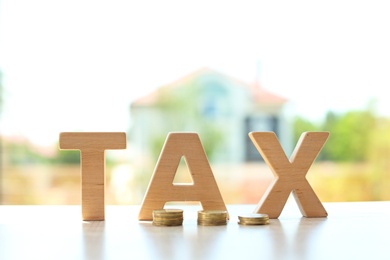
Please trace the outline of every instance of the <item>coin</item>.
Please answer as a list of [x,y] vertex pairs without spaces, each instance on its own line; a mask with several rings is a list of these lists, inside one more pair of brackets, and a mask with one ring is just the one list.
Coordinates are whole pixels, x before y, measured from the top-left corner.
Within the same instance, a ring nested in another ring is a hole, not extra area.
[[227,211],[223,210],[200,210],[202,211],[198,211],[198,225],[209,226],[226,225],[227,223],[227,215],[228,217]]
[[266,214],[254,213],[250,213],[252,214],[239,215],[238,217],[239,221],[238,224],[243,225],[265,225],[270,223],[269,218],[270,217]]
[[153,210],[153,225],[158,226],[178,226],[182,225],[183,221],[183,210],[179,209],[159,209],[157,210]]

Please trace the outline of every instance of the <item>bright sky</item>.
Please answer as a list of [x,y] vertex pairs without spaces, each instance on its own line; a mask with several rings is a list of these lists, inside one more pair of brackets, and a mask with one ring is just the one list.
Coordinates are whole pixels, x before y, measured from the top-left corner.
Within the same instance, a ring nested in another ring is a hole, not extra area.
[[291,99],[290,114],[304,116],[312,119],[321,118],[327,110],[342,111],[364,107],[370,98],[378,98],[378,111],[390,117],[390,103],[387,96],[390,84],[390,2],[373,0],[355,1],[336,0],[324,1],[199,1],[179,1],[57,0],[0,0],[0,67],[2,71],[5,100],[1,130],[5,134],[23,135],[38,143],[57,142],[59,131],[126,131],[129,127],[129,106],[132,100],[201,67],[207,66],[247,82],[253,82],[256,74],[256,64],[260,61],[260,78],[263,88]]

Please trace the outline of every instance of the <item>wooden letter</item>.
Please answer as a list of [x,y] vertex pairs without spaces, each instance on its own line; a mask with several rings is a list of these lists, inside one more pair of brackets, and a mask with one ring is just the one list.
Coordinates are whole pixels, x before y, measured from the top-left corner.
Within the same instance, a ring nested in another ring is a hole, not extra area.
[[60,149],[80,150],[81,162],[81,175],[82,197],[81,201],[82,211],[82,220],[104,220],[105,216],[105,149],[126,149],[126,134],[121,132],[106,133],[92,132],[86,132],[82,133],[74,132],[65,132],[60,134],[60,138],[59,143]]
[[[221,195],[202,145],[197,133],[169,133],[165,142],[144,199],[139,215],[139,220],[152,220],[152,212],[156,209],[163,209],[166,202],[181,201],[199,201],[204,210],[227,210]],[[193,184],[173,184],[173,181],[182,156],[183,156],[193,180]]]
[[254,212],[268,214],[270,218],[278,218],[280,215],[291,191],[292,191],[295,199],[303,216],[308,217],[326,217],[327,213],[314,191],[308,182],[305,176],[329,136],[329,132],[306,132],[302,134],[295,148],[289,161],[284,152],[274,132],[251,132],[249,135],[254,144],[274,174],[275,178],[263,196]]

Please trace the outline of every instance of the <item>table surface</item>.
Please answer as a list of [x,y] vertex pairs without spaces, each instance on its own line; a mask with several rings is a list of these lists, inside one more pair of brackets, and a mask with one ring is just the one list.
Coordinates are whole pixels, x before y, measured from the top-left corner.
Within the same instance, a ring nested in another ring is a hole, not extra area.
[[175,259],[348,259],[390,259],[390,202],[370,202],[324,203],[329,216],[325,218],[306,218],[302,217],[295,202],[289,201],[279,219],[271,220],[270,225],[258,226],[242,226],[237,224],[238,215],[252,212],[256,205],[227,205],[231,221],[225,226],[197,226],[197,211],[201,209],[198,205],[177,205],[173,207],[185,209],[183,226],[175,227],[157,227],[148,222],[138,222],[137,217],[141,206],[106,206],[106,221],[81,221],[81,206],[0,206],[0,260],[15,259]]

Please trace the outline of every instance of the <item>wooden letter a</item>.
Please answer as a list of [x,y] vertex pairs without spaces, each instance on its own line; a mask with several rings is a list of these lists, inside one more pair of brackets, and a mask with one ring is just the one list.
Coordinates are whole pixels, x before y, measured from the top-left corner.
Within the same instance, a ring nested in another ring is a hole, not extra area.
[[[151,180],[142,204],[139,215],[139,220],[152,220],[152,212],[156,209],[163,209],[166,202],[191,201],[199,201],[204,210],[227,210],[221,195],[202,145],[197,133],[169,133],[162,150]],[[193,184],[173,184],[173,181],[182,156],[183,156],[193,180]]]
[[263,196],[258,205],[255,212],[268,214],[270,218],[278,218],[281,213],[286,202],[291,192],[292,192],[301,212],[304,217],[326,217],[327,213],[314,191],[308,182],[305,176],[329,136],[329,132],[306,132],[302,134],[294,150],[290,160],[288,160],[274,132],[251,132],[249,135],[258,150],[274,174],[275,178]]

